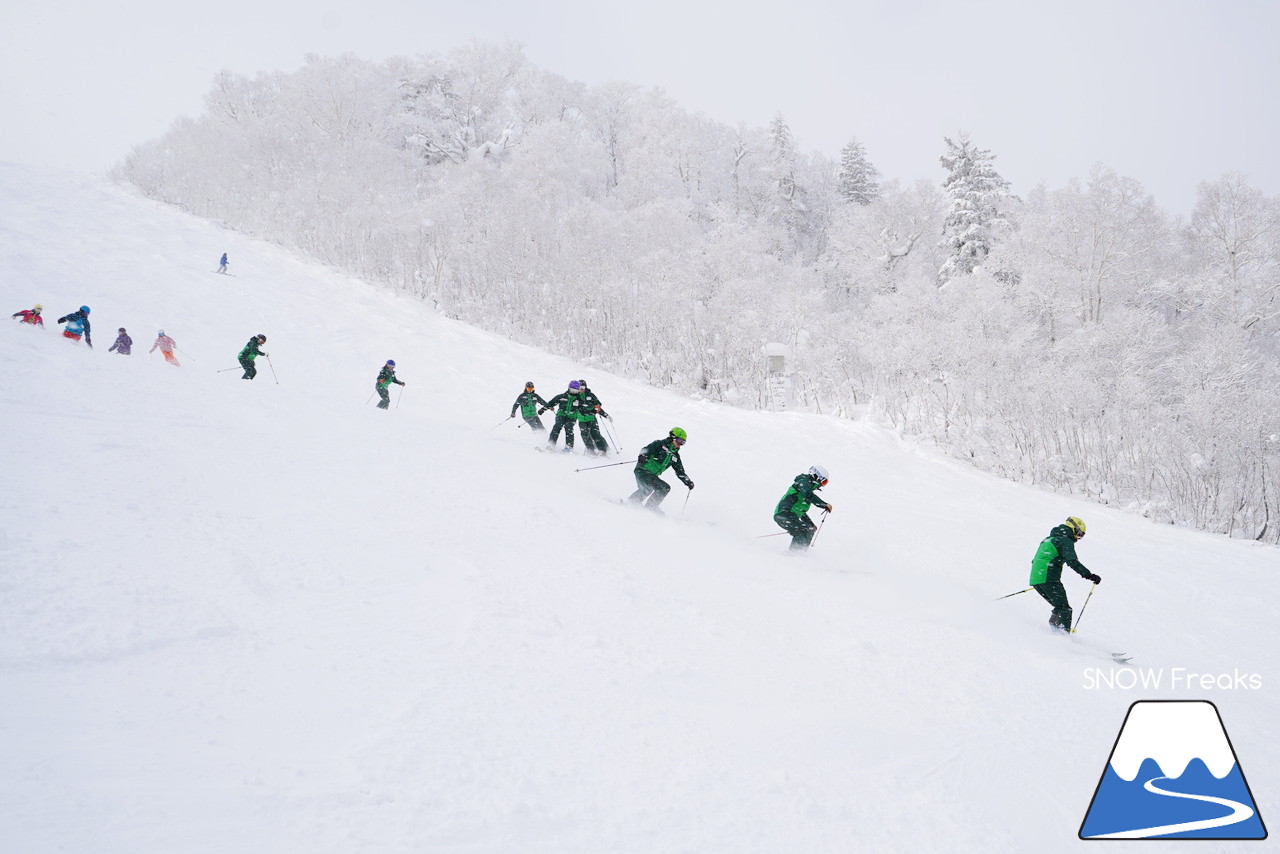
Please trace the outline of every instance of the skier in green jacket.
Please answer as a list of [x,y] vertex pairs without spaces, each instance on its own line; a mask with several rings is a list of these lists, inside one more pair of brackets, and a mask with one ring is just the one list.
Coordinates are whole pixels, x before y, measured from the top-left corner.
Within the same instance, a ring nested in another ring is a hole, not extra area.
[[270,356],[259,348],[267,341],[265,334],[258,334],[249,340],[245,347],[239,353],[238,360],[245,372],[241,379],[251,380],[255,378],[257,372],[254,362],[257,356],[269,357]]
[[806,514],[814,504],[830,514],[834,507],[817,496],[816,491],[829,483],[829,473],[823,466],[811,466],[808,471],[796,476],[793,483],[775,507],[773,520],[793,537],[789,549],[795,551],[808,550],[818,529]]
[[585,380],[579,380],[583,400],[578,415],[578,429],[586,447],[585,453],[590,456],[603,456],[608,453],[609,447],[600,430],[598,418],[612,418],[609,414],[603,410],[600,399],[589,389]]
[[377,409],[389,409],[390,400],[388,386],[393,383],[404,387],[406,383],[397,379],[395,375],[395,360],[388,360],[378,374],[375,387],[380,399]]
[[524,391],[517,396],[510,413],[510,418],[515,418],[518,408],[526,424],[533,430],[540,432],[545,431],[546,427],[538,416],[538,406],[546,407],[548,402],[544,400],[536,393],[534,381],[530,380],[525,385]]
[[1066,632],[1070,633],[1073,613],[1060,577],[1064,563],[1084,578],[1096,585],[1101,582],[1101,577],[1093,573],[1078,560],[1074,544],[1084,537],[1086,529],[1085,523],[1078,517],[1071,516],[1063,523],[1054,527],[1040,545],[1033,559],[1029,583],[1053,608],[1049,624]]
[[565,441],[564,453],[571,453],[574,449],[574,424],[578,422],[578,415],[584,402],[580,381],[574,380],[569,383],[566,391],[550,399],[538,414],[554,409],[556,413],[555,419],[548,439],[547,450],[554,450],[560,431],[564,429]]
[[631,503],[640,504],[661,515],[660,506],[670,490],[670,486],[658,476],[673,467],[679,480],[691,491],[695,483],[686,475],[680,456],[680,450],[687,440],[687,433],[683,428],[675,427],[670,430],[668,437],[654,441],[645,447],[638,456],[634,473],[638,488],[627,500]]

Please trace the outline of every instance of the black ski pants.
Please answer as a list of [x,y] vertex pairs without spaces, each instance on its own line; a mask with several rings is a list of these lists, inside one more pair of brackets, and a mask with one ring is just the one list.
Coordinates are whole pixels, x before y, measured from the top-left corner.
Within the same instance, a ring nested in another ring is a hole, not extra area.
[[242,378],[251,380],[255,378],[257,373],[255,364],[253,360],[243,358],[238,360],[245,372]]
[[1053,608],[1049,624],[1069,633],[1071,629],[1073,614],[1072,608],[1070,607],[1064,585],[1059,581],[1033,585],[1036,590]]
[[579,431],[588,450],[593,450],[601,454],[608,453],[609,447],[601,433],[599,422],[595,421],[581,421],[579,427]]
[[573,427],[578,420],[570,416],[565,416],[557,415],[549,436],[549,444],[554,445],[562,429],[564,430],[566,448],[573,448],[575,443]]
[[376,384],[376,390],[380,398],[377,408],[386,410],[389,409],[390,400],[388,387],[381,384]]
[[635,468],[634,473],[638,488],[627,500],[632,503],[643,503],[646,508],[657,510],[671,489],[670,485],[652,473],[642,468]]
[[543,432],[547,429],[537,414],[522,419],[529,426],[531,430],[535,430],[539,432]]
[[806,515],[798,516],[793,513],[781,512],[774,515],[774,521],[792,536],[790,550],[804,550],[809,548],[816,531],[816,526]]

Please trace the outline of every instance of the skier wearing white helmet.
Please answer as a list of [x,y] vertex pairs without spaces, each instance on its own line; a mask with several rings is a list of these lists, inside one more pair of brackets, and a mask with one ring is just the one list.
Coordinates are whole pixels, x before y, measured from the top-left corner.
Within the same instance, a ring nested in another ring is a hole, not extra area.
[[159,348],[167,362],[175,366],[181,366],[173,352],[176,347],[176,342],[162,330],[158,330],[156,339],[151,349],[149,350],[149,354]]
[[793,483],[774,509],[774,521],[792,536],[791,551],[800,551],[808,549],[816,532],[816,526],[806,515],[811,506],[817,506],[829,513],[834,507],[817,496],[816,492],[829,482],[829,473],[824,467],[815,465],[796,477]]

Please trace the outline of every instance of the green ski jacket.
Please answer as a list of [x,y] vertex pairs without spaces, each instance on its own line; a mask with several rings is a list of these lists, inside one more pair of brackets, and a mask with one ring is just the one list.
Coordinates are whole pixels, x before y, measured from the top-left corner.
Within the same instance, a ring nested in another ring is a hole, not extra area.
[[660,475],[670,468],[674,469],[679,479],[683,482],[688,479],[679,455],[679,450],[672,438],[668,437],[652,442],[643,449],[637,460],[636,471],[646,471],[654,475]]
[[540,404],[545,409],[549,404],[544,400],[535,392],[526,391],[519,394],[514,403],[510,414],[514,416],[517,410],[520,409],[523,417],[527,419],[533,418],[537,413],[537,408]]
[[405,385],[396,378],[394,369],[389,366],[384,366],[379,373],[377,379],[377,387],[384,388],[391,384]]
[[1092,573],[1078,560],[1075,550],[1075,542],[1071,529],[1064,524],[1052,529],[1049,535],[1042,541],[1033,557],[1029,583],[1034,585],[1061,581],[1063,563],[1069,566],[1082,577],[1088,578]]
[[255,360],[258,355],[264,355],[260,348],[257,337],[250,339],[246,346],[240,352],[238,358],[242,361],[246,360],[251,362]]
[[829,505],[823,501],[814,493],[822,486],[807,472],[797,476],[794,481],[775,508],[774,515],[783,514],[791,514],[798,517],[803,516],[807,513],[811,506],[815,504],[826,509]]

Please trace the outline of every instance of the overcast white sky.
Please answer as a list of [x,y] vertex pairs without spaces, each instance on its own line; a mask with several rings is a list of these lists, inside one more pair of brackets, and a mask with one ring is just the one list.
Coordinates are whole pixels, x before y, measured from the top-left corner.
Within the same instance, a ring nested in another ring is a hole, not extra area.
[[444,52],[470,39],[520,41],[534,65],[594,85],[614,78],[663,88],[683,106],[729,123],[763,124],[781,110],[802,147],[835,156],[852,135],[863,140],[874,163],[889,177],[941,179],[942,137],[963,130],[998,155],[997,166],[1021,193],[1042,180],[1055,187],[1100,161],[1143,182],[1168,212],[1189,213],[1198,182],[1241,170],[1268,194],[1280,194],[1280,110],[1275,89],[1280,82],[1280,3],[1269,0],[1010,0],[1003,2],[936,0],[742,2],[562,0],[453,3],[410,0],[224,0],[192,6],[179,0],[0,0],[0,159],[102,171],[123,157],[133,145],[162,133],[176,116],[198,114],[214,73],[225,67],[240,73],[298,68],[305,53],[336,54],[348,51],[373,61],[399,54]]

